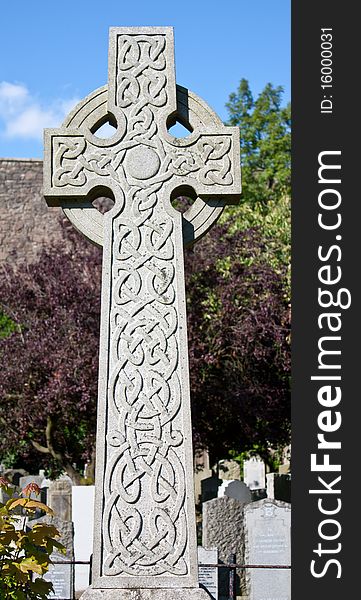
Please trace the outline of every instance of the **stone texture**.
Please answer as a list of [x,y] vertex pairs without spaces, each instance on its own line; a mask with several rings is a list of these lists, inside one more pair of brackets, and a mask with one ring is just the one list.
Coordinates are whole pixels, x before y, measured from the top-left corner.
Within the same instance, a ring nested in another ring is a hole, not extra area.
[[0,504],[4,504],[9,500],[10,496],[1,488],[0,489]]
[[252,498],[251,492],[247,485],[243,482],[238,480],[225,480],[221,485],[218,490],[218,498],[225,496],[235,499],[243,503],[251,502]]
[[218,462],[219,477],[224,480],[236,480],[241,478],[241,472],[240,465],[235,461],[231,459],[223,459]]
[[[228,563],[231,554],[235,554],[237,563],[243,563],[243,511],[244,503],[230,497],[225,496],[208,501],[203,504],[203,530],[202,545],[206,548],[218,548],[219,563]],[[229,580],[229,571],[225,568],[220,568],[218,572],[219,596],[220,600],[228,600]],[[236,585],[237,595],[240,595],[244,581],[244,575],[242,572],[236,576]]]
[[243,520],[243,511],[244,503],[229,497],[226,496],[208,501],[203,504],[203,532],[202,545],[206,548],[218,548],[219,554],[219,559],[224,562],[227,562],[230,554],[235,553],[237,556],[237,561],[240,561],[243,550],[242,542]]
[[[162,597],[162,590],[171,588],[166,597],[197,597],[205,593],[197,587],[198,581],[193,476],[183,257],[183,244],[193,243],[209,229],[227,203],[237,201],[240,193],[239,135],[238,128],[227,128],[206,104],[187,90],[175,86],[173,28],[111,28],[109,54],[109,86],[99,89],[79,103],[60,129],[45,131],[44,194],[49,205],[60,205],[74,225],[95,243],[103,244],[102,315],[100,353],[94,548],[92,589],[84,596],[118,598],[116,589],[122,589],[122,598]],[[107,190],[114,196],[114,208],[102,216],[91,203],[98,191]],[[193,205],[182,215],[172,207],[171,200],[190,188],[195,198]],[[177,139],[167,133],[167,128],[178,118],[192,132],[187,138]],[[96,131],[110,116],[117,124],[117,130],[111,139],[97,138]]]
[[67,477],[62,478],[51,482],[48,489],[48,504],[53,509],[56,516],[64,521],[72,521],[72,486],[71,479]]
[[[251,503],[244,507],[244,535],[245,545],[244,556],[245,564],[272,565],[291,565],[291,541],[290,537],[291,515],[291,508],[290,504],[274,500],[266,499]],[[246,573],[247,591],[250,600],[263,600],[268,597],[274,600],[291,600],[291,573],[289,569],[248,569]]]
[[59,208],[48,209],[43,197],[42,182],[43,161],[39,160],[27,159],[0,159],[0,263],[18,264],[22,262],[30,263],[35,260],[44,246],[48,246],[50,242],[62,239],[62,232],[59,222],[61,212]]

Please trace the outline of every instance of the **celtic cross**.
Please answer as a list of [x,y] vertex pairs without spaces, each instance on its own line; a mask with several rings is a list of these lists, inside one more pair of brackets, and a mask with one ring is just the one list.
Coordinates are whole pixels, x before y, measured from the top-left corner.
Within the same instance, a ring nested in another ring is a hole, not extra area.
[[[97,440],[95,522],[92,585],[83,598],[120,598],[137,600],[167,596],[167,600],[203,597],[204,591],[198,588],[193,485],[193,473],[183,256],[183,246],[194,242],[208,230],[219,216],[225,204],[238,201],[240,191],[239,133],[237,128],[224,127],[213,111],[197,96],[175,84],[173,30],[168,27],[143,27],[139,28],[111,28],[109,51],[109,85],[94,92],[77,105],[60,128],[45,130],[44,195],[49,205],[60,205],[74,225],[91,240],[103,246],[102,305]],[[91,203],[101,194],[113,196],[114,206],[104,216]],[[182,194],[190,196],[195,202],[183,215],[172,207],[171,201]],[[183,123],[191,134],[178,140],[167,131],[176,120]],[[106,140],[97,136],[97,131],[107,120],[117,128],[114,135]]]

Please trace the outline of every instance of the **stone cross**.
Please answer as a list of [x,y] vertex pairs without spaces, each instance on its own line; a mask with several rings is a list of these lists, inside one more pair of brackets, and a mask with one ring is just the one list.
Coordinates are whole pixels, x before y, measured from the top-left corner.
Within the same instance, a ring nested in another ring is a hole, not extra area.
[[[86,97],[69,115],[61,128],[45,130],[44,194],[49,206],[60,205],[74,225],[92,241],[103,245],[102,305],[97,440],[95,522],[92,586],[83,597],[92,598],[135,600],[162,598],[169,600],[206,597],[198,584],[193,475],[183,256],[183,246],[194,242],[208,230],[220,214],[225,204],[238,201],[240,192],[239,128],[225,127],[212,110],[197,96],[175,84],[173,30],[169,27],[141,27],[137,28],[111,28],[109,51],[109,84]],[[114,207],[103,216],[93,207],[92,200],[101,195],[111,195]],[[190,196],[195,202],[183,215],[172,207],[171,201],[181,195]],[[178,120],[191,132],[186,138],[177,139],[167,131]],[[106,140],[95,133],[107,120],[117,128],[115,134]]]

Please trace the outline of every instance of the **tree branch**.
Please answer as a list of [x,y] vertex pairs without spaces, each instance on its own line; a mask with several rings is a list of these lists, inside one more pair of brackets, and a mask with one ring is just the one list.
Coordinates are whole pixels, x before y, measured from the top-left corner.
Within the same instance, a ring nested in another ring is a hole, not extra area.
[[48,448],[43,446],[34,440],[31,440],[30,439],[31,443],[36,450],[42,453],[49,454],[50,452]]

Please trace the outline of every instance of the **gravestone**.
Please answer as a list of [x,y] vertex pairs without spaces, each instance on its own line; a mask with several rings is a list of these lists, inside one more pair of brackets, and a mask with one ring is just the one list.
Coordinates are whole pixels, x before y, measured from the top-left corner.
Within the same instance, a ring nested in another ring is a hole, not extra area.
[[291,445],[287,445],[289,446],[284,447],[282,453],[281,459],[281,463],[278,470],[280,474],[290,474],[291,470]]
[[51,482],[47,491],[49,505],[53,510],[57,517],[65,521],[72,521],[72,483],[69,477],[65,476],[57,480]]
[[243,503],[251,502],[252,498],[251,492],[247,485],[243,482],[238,480],[224,480],[218,490],[218,498],[226,496],[230,498],[233,498]]
[[[208,501],[203,504],[202,537],[202,546],[208,549],[216,547],[218,550],[219,563],[228,563],[230,555],[235,554],[237,563],[242,563],[243,551],[243,511],[244,503],[226,496]],[[219,586],[218,591],[220,600],[228,600],[229,578],[229,572],[227,568],[220,568],[218,572],[218,582]],[[237,583],[236,588],[239,593],[239,587],[242,582],[237,576]],[[242,571],[240,574],[242,579]]]
[[243,468],[244,470],[244,481],[248,486],[252,490],[261,489],[265,489],[266,485],[265,472],[265,464],[262,460],[252,456],[249,460],[245,460]]
[[217,548],[211,548],[207,549],[201,546],[198,546],[198,564],[199,584],[207,590],[213,600],[218,600],[218,567],[206,566],[205,565],[218,565],[218,552]]
[[291,502],[291,474],[286,474],[270,473],[266,475],[267,483],[267,498],[281,500],[285,502]]
[[50,564],[48,572],[42,576],[47,581],[52,582],[53,586],[53,592],[49,594],[49,598],[53,598],[59,600],[69,600],[74,598],[74,566],[63,561],[70,561],[74,560],[74,532],[73,523],[69,521],[64,521],[57,517],[45,516],[36,520],[32,520],[29,524],[32,528],[35,523],[44,523],[54,525],[60,534],[59,541],[66,547],[66,553],[65,555],[55,550],[51,555],[51,559],[54,564]]
[[223,459],[218,462],[218,469],[219,477],[224,480],[240,480],[241,476],[241,470],[240,466],[237,462],[232,459]]
[[[167,27],[111,28],[109,51],[109,85],[88,96],[69,115],[61,128],[45,131],[44,194],[49,205],[60,205],[74,225],[91,240],[103,246],[102,304],[97,436],[95,516],[92,586],[84,594],[83,599],[117,600],[122,589],[122,600],[166,598],[170,600],[205,597],[205,592],[198,587],[198,578],[193,476],[183,257],[183,244],[191,244],[208,231],[227,203],[239,201],[240,187],[239,130],[225,126],[210,108],[190,91],[175,85],[173,30]],[[112,195],[114,207],[103,215],[91,204],[99,195]],[[171,201],[182,195],[190,196],[195,202],[183,215],[172,207]],[[183,139],[174,138],[167,130],[178,120],[191,132]],[[114,136],[105,140],[95,134],[106,121],[117,127]]]
[[[244,535],[245,543],[244,558],[245,564],[254,565],[280,565],[289,566],[291,562],[291,542],[290,538],[291,510],[290,504],[274,500],[265,499],[257,502],[253,502],[244,506]],[[291,574],[290,569],[261,569],[247,569],[246,573],[247,589],[247,594],[250,600],[291,600]]]
[[220,561],[227,562],[230,554],[236,554],[239,561],[242,551],[243,513],[244,503],[232,498],[226,496],[214,499],[203,504],[202,541],[202,546],[208,549],[215,547],[218,549],[219,557]]

